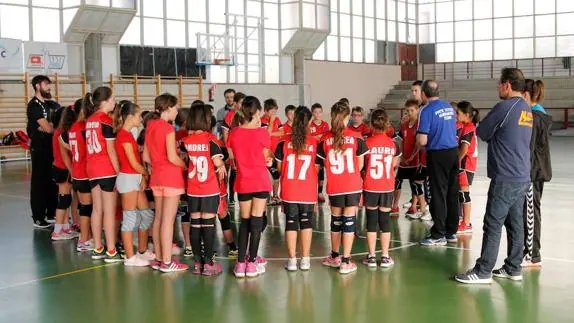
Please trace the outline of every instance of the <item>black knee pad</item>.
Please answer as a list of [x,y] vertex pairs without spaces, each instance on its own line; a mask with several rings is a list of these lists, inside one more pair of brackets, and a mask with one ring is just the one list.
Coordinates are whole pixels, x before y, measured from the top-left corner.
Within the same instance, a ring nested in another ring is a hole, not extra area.
[[412,187],[414,190],[413,192],[415,196],[420,196],[424,195],[423,184],[423,183],[418,182],[414,182],[412,186]]
[[381,232],[386,233],[390,232],[390,212],[388,211],[379,211],[381,210],[378,211],[379,215],[379,227],[381,231]]
[[271,168],[271,173],[273,180],[278,180],[280,179],[280,175],[279,171],[275,168]]
[[301,230],[308,229],[312,229],[312,214],[308,213],[303,213],[299,215],[299,225]]
[[231,228],[231,222],[229,213],[228,212],[225,216],[225,217],[219,219],[222,231],[230,230]]
[[286,222],[285,231],[295,231],[299,230],[299,218],[297,214],[286,214]]
[[64,210],[68,209],[71,205],[72,201],[72,195],[70,194],[59,194],[58,197],[57,209]]
[[79,203],[78,210],[80,216],[91,217],[93,207],[92,204],[86,204],[88,205],[80,204]]
[[463,194],[463,199],[462,203],[464,204],[472,202],[471,201],[470,192],[466,191],[468,192],[462,192]]
[[378,227],[379,218],[378,217],[378,210],[376,209],[372,210],[370,209],[366,209],[366,224],[367,232],[378,232],[379,228]]
[[215,216],[214,218],[210,218],[204,219],[202,218],[200,222],[202,227],[214,227],[215,225]]
[[331,215],[331,232],[333,232],[337,233],[342,231],[343,217],[344,216],[338,215]]
[[343,221],[344,221],[342,230],[344,234],[345,233],[348,234],[350,233],[355,234],[356,228],[356,216],[344,216]]
[[396,179],[395,182],[395,190],[401,190],[402,188],[402,182],[404,182],[400,179]]

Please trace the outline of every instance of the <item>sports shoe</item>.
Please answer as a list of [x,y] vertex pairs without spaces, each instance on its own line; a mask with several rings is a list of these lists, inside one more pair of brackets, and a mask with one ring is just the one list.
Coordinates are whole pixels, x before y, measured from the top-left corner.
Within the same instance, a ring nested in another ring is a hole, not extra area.
[[62,231],[60,232],[52,232],[51,236],[51,240],[55,241],[68,240],[73,239],[73,236],[72,236],[68,233],[66,231]]
[[179,263],[176,259],[172,259],[171,263],[167,264],[163,262],[161,264],[159,268],[160,271],[164,273],[179,272],[187,270],[190,267],[186,264],[183,264]]
[[536,267],[540,267],[542,266],[542,262],[541,261],[537,262],[533,262],[529,256],[525,256],[522,263],[521,262],[521,267],[528,268]]
[[446,246],[447,244],[447,240],[444,238],[434,239],[430,237],[428,237],[420,241],[420,244],[424,246]]
[[161,265],[161,261],[157,260],[158,259],[153,259],[150,263],[150,267],[154,270],[159,270]]
[[246,267],[245,276],[250,277],[255,277],[259,275],[259,271],[258,266],[256,262],[247,262]]
[[[255,262],[257,265],[266,266],[268,262],[265,258],[258,256],[257,256],[255,260]],[[244,260],[245,262],[249,262],[249,256],[246,256]]]
[[407,208],[407,209],[412,207],[412,203],[411,202],[407,202],[403,204],[402,207],[403,208]]
[[339,270],[339,273],[342,274],[349,274],[355,272],[357,269],[357,267],[355,263],[351,261],[347,262],[349,263],[341,263]]
[[129,258],[124,261],[124,265],[128,267],[144,267],[149,266],[150,262],[136,254],[136,255],[133,256]]
[[192,248],[190,247],[185,247],[184,250],[183,256],[187,258],[189,257],[193,257],[193,255]]
[[116,242],[115,248],[117,252],[118,253],[123,256],[125,255],[125,249],[123,245],[123,243],[119,242],[117,244]]
[[46,222],[51,224],[55,224],[56,220],[55,222],[55,218],[46,218],[45,220]]
[[44,220],[35,220],[33,223],[34,228],[41,229],[46,229],[52,227],[52,224],[47,222]]
[[456,234],[451,234],[446,236],[446,241],[449,243],[455,243],[459,240],[458,239]]
[[86,241],[78,241],[78,243],[76,249],[78,252],[82,252],[91,251],[94,249],[93,240],[88,240]]
[[397,207],[392,207],[391,210],[390,214],[394,216],[398,215],[399,212],[399,208]]
[[421,215],[419,219],[422,221],[431,221],[433,220],[431,215],[429,211],[425,210],[425,211],[421,213]]
[[181,251],[180,247],[175,243],[172,244],[172,250],[171,248],[172,255],[180,255]]
[[150,261],[150,262],[156,258],[156,256],[152,251],[148,250],[147,250],[143,253],[139,253],[140,258],[146,259],[146,260]]
[[310,270],[311,266],[310,259],[310,257],[302,257],[299,265],[299,269],[305,271],[306,271]]
[[376,256],[367,256],[362,262],[363,264],[370,268],[376,268],[377,266],[377,261],[375,257]]
[[103,260],[107,263],[113,263],[120,262],[124,261],[124,260],[121,254],[117,251],[113,254],[108,253],[110,252],[106,252],[105,259]]
[[202,273],[202,265],[200,261],[194,261],[194,263],[192,273],[194,275],[201,275]]
[[463,234],[472,233],[472,224],[466,225],[461,221],[458,226],[457,230],[457,234]]
[[380,267],[385,268],[389,268],[393,266],[394,264],[394,260],[389,256],[382,256],[381,260]]
[[234,270],[234,274],[236,278],[242,278],[246,276],[246,272],[247,264],[246,262],[240,262],[238,261],[235,266]]
[[465,284],[491,284],[492,282],[492,278],[490,277],[479,277],[477,273],[472,269],[464,273],[457,274],[455,277],[455,281]]
[[71,228],[67,230],[64,230],[64,232],[68,234],[73,238],[78,238],[80,235],[80,233],[72,228]]
[[412,207],[411,207],[407,210],[406,215],[406,217],[413,219],[414,218],[420,218],[420,216],[417,217],[417,212],[416,208]]
[[501,278],[508,279],[514,281],[522,281],[523,277],[521,273],[520,273],[513,275],[506,271],[504,267],[499,268],[501,269],[497,269],[492,271],[492,275],[497,278]]
[[106,258],[106,253],[105,248],[101,247],[100,250],[94,249],[93,248],[91,258],[94,260],[98,260]]
[[204,266],[202,274],[204,276],[216,276],[222,273],[222,268],[221,264],[216,262],[212,262],[210,265],[210,263],[206,263]]
[[237,259],[238,255],[238,251],[237,249],[235,250],[228,250],[228,251],[227,255],[229,259]]
[[326,266],[333,268],[339,268],[341,265],[341,258],[340,256],[333,258],[330,254],[329,256],[324,258],[322,262],[323,265]]
[[298,270],[297,262],[297,258],[289,258],[285,266],[285,268],[288,272],[289,271],[293,272]]

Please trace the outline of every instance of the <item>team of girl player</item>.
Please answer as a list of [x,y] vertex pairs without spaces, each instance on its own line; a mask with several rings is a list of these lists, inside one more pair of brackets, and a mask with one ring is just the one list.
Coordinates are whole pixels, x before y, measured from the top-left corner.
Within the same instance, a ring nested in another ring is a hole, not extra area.
[[[71,239],[78,235],[68,224],[67,210],[75,200],[79,215],[79,230],[78,252],[91,251],[91,257],[110,263],[123,261],[126,266],[149,266],[162,272],[185,271],[189,266],[173,258],[174,224],[178,211],[184,213],[182,219],[185,242],[184,256],[194,256],[192,272],[197,275],[214,276],[221,273],[222,267],[215,259],[216,217],[220,223],[230,259],[238,258],[233,272],[236,277],[254,277],[264,273],[267,261],[258,254],[261,236],[267,225],[266,204],[280,204],[286,218],[285,225],[288,260],[286,266],[287,271],[309,270],[313,220],[316,204],[325,201],[322,190],[325,179],[331,214],[331,252],[321,263],[326,266],[337,268],[341,274],[353,273],[358,267],[350,259],[357,228],[356,216],[361,205],[365,206],[368,253],[362,263],[369,267],[390,267],[395,263],[389,254],[391,213],[397,212],[402,180],[407,179],[411,182],[412,200],[406,215],[412,219],[430,220],[425,193],[424,151],[414,145],[420,101],[410,100],[404,105],[407,113],[396,136],[387,113],[382,109],[372,111],[369,124],[364,123],[365,112],[361,107],[350,108],[348,100],[342,99],[330,108],[331,124],[321,120],[323,107],[316,103],[310,108],[290,105],[285,108],[287,122],[282,125],[276,114],[279,108],[276,100],[268,99],[262,103],[255,97],[235,92],[234,107],[224,118],[222,141],[214,133],[213,107],[197,100],[187,109],[180,109],[177,98],[167,93],[156,97],[153,111],[142,117],[142,108],[131,101],[123,100],[116,104],[111,88],[99,87],[69,108],[63,109],[54,138],[54,178],[60,187],[56,227],[52,235],[53,240]],[[476,145],[475,126],[479,115],[469,102],[458,102],[461,174],[460,201],[464,203],[459,232],[471,233],[469,192],[476,166]],[[230,201],[237,194],[240,213],[237,243],[234,239],[230,215],[227,211],[228,183],[233,172],[233,183],[229,183]],[[381,244],[381,258],[376,259],[377,239]],[[147,247],[150,235],[153,248]]]

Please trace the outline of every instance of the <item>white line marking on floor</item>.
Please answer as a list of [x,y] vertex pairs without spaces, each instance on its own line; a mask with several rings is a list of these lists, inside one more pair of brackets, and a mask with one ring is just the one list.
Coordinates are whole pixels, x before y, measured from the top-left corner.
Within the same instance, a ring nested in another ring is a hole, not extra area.
[[25,196],[13,195],[0,193],[0,197],[14,198],[21,199],[29,200],[29,197]]

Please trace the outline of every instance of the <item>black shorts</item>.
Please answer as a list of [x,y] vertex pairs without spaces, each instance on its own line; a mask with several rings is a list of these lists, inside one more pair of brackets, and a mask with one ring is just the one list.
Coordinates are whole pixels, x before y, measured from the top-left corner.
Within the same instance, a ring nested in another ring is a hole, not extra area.
[[393,192],[386,192],[382,193],[363,191],[364,203],[365,207],[378,207],[391,208],[393,200]]
[[348,207],[354,207],[358,206],[360,201],[361,193],[349,193],[351,194],[331,195],[329,197],[330,205],[333,207],[343,208]]
[[320,181],[324,181],[325,175],[324,171],[324,167],[321,167],[318,173],[318,180]]
[[415,180],[418,181],[424,181],[428,177],[427,168],[426,166],[419,166],[417,169],[415,176]]
[[308,214],[313,214],[314,212],[314,204],[309,204],[293,203],[283,202],[283,211],[287,216],[291,215],[296,216],[307,213]]
[[190,214],[195,213],[200,213],[217,214],[220,198],[218,194],[213,196],[200,197],[194,196],[187,196],[188,206],[188,211]]
[[116,176],[112,177],[104,178],[89,180],[91,190],[92,189],[96,187],[100,185],[100,189],[105,192],[113,192],[115,188],[116,178]]
[[153,191],[149,187],[145,189],[144,192],[149,203],[150,202],[154,202],[154,200]]
[[237,193],[237,197],[239,202],[243,202],[252,200],[253,198],[262,199],[267,199],[270,197],[270,193],[268,192],[256,192],[252,193]]
[[71,181],[70,175],[68,170],[67,169],[63,169],[55,166],[52,166],[52,177],[55,183],[60,184]]
[[72,180],[72,186],[74,191],[85,194],[87,193],[91,193],[91,189],[89,180],[87,179],[83,179],[85,180]]
[[415,177],[417,169],[416,167],[411,167],[407,168],[403,167],[399,167],[396,177],[396,179],[401,181],[406,179],[413,180]]

